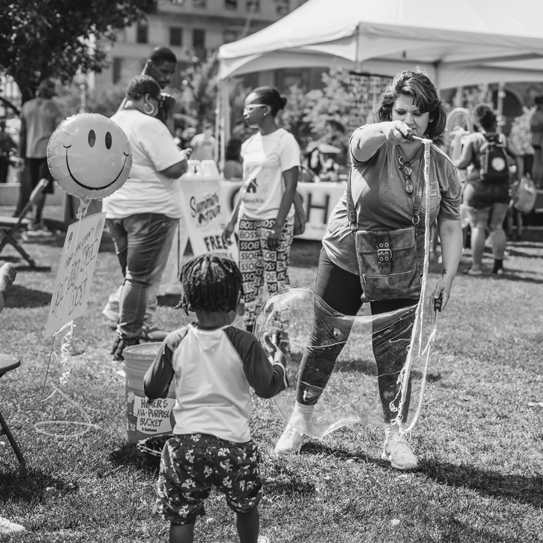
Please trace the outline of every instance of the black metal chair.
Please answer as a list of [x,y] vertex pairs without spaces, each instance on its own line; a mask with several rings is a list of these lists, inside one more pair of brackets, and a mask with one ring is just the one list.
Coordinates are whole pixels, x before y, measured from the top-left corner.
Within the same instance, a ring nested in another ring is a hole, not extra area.
[[[17,443],[0,411],[0,435],[6,435],[20,463],[25,465],[25,461]],[[20,360],[12,356],[0,353],[0,378],[6,373],[20,366]]]
[[31,194],[28,202],[21,211],[17,217],[0,216],[0,233],[3,237],[0,242],[0,254],[8,243],[14,247],[28,263],[33,268],[37,267],[35,262],[19,243],[15,236],[20,230],[27,227],[30,222],[25,217],[28,212],[37,199],[40,194],[44,191],[48,184],[48,179],[42,179],[34,189]]

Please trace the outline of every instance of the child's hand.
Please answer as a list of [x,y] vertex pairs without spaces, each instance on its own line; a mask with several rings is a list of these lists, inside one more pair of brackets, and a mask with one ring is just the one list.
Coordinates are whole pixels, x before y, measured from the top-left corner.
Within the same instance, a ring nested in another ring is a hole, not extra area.
[[189,148],[182,150],[180,153],[182,156],[184,160],[189,160],[192,153],[193,152],[192,148]]
[[264,339],[266,348],[267,347],[268,351],[273,357],[275,363],[281,363],[286,369],[287,360],[287,356],[286,352],[282,349],[283,345],[279,345],[272,340],[269,333],[264,333]]

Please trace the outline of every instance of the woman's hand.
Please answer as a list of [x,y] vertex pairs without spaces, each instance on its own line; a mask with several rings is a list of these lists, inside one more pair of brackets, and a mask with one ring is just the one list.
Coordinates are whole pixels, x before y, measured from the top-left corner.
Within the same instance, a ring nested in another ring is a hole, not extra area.
[[230,222],[229,222],[224,229],[221,236],[224,245],[231,245],[232,243],[231,239],[232,235],[233,234],[235,229],[235,225]]
[[183,159],[187,161],[190,157],[193,151],[192,148],[188,148],[183,150],[179,153],[181,154]]
[[397,145],[406,142],[406,137],[413,132],[410,127],[401,121],[397,120],[389,122],[385,123],[382,123],[382,132],[386,139],[391,143]]
[[[449,299],[452,286],[452,280],[446,274],[436,283],[432,297],[434,308],[436,305],[436,301],[441,300],[440,311],[444,310],[447,304]],[[439,301],[438,304],[439,307]]]
[[267,238],[267,245],[270,250],[277,250],[279,246],[281,237],[282,227],[275,225]]

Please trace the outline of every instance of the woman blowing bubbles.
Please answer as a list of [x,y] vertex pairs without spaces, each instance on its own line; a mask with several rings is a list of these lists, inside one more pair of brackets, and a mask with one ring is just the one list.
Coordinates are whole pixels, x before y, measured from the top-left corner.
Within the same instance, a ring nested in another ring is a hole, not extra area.
[[[383,456],[397,469],[411,469],[417,466],[417,458],[393,421],[397,414],[390,407],[391,402],[398,408],[398,375],[405,362],[410,341],[416,305],[420,296],[420,277],[423,269],[425,220],[424,147],[420,141],[405,139],[410,136],[435,140],[440,139],[445,127],[446,115],[434,85],[424,73],[406,71],[397,75],[381,97],[377,112],[377,123],[365,125],[355,131],[350,140],[351,171],[350,187],[332,212],[324,238],[318,268],[315,291],[333,309],[346,315],[356,315],[364,301],[369,301],[373,315],[413,306],[413,311],[380,334],[373,335],[373,349],[378,369],[378,382],[386,433]],[[461,190],[454,165],[437,147],[431,146],[429,170],[431,187],[430,224],[437,220],[443,250],[443,273],[433,292],[434,300],[441,299],[441,310],[447,306],[462,250],[462,235],[459,210]],[[317,315],[300,370],[295,410],[291,422],[300,428],[309,423],[315,406],[326,385],[344,343],[324,349],[312,349],[322,344],[324,332],[319,324]],[[411,236],[410,272],[401,275],[383,271],[382,279],[374,279],[357,256],[357,245],[367,243],[376,253],[379,246],[390,246],[392,260],[397,239],[403,242]],[[289,424],[276,446],[277,453],[298,452],[304,436]],[[404,405],[403,421],[407,415],[408,400]],[[351,329],[341,331],[346,340]]]

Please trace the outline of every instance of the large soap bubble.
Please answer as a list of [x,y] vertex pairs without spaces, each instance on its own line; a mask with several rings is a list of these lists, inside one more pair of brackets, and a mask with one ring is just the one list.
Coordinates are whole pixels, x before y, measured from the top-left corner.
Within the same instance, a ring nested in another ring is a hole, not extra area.
[[[416,422],[422,402],[431,345],[435,336],[435,324],[425,323],[422,303],[387,313],[372,316],[367,303],[357,316],[346,316],[334,310],[312,291],[305,288],[292,288],[271,297],[263,308],[256,322],[255,333],[262,341],[265,332],[273,335],[279,332],[289,340],[290,358],[287,368],[291,386],[273,399],[283,418],[301,432],[319,439],[331,432],[344,426],[357,423],[383,426],[386,422],[384,411],[388,411],[388,419],[394,418],[404,432],[410,430]],[[312,395],[317,399],[310,418],[300,416],[295,410],[297,395],[310,400]],[[396,394],[380,396],[379,385],[391,381]],[[335,364],[331,361],[340,352]]]

